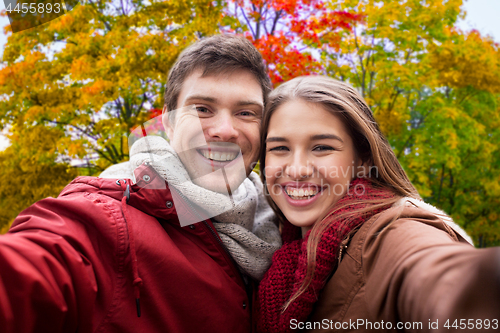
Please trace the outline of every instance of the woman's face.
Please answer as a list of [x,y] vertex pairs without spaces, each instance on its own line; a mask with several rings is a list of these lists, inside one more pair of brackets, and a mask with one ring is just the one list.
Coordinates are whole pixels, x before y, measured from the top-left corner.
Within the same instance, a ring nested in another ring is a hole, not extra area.
[[267,187],[272,198],[288,220],[294,225],[302,228],[303,234],[312,227],[313,223],[319,218],[347,192],[350,182],[355,176],[356,169],[360,164],[351,138],[346,127],[339,117],[328,111],[320,105],[299,100],[292,100],[280,106],[271,117],[266,140],[266,165],[265,170]]

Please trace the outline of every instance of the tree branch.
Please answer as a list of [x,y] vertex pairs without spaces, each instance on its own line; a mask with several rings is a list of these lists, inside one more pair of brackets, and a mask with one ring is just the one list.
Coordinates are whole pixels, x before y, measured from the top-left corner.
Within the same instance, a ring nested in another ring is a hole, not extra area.
[[242,14],[246,22],[246,23],[250,30],[254,38],[255,39],[256,39],[254,30],[253,29],[251,23],[247,17],[242,7],[240,7],[241,11]]
[[359,59],[362,72],[362,78],[360,83],[362,91],[362,96],[365,97],[365,92],[366,88],[365,83],[366,74],[366,70],[363,64],[363,59],[361,55],[360,48],[357,38],[356,30],[355,29],[353,30],[354,36],[355,45],[357,52],[357,54]]
[[96,141],[97,141],[98,137],[92,135],[88,133],[88,129],[86,130],[84,130],[75,125],[69,124],[69,123],[52,120],[50,120],[46,118],[42,118],[41,120],[47,122],[58,125],[68,126],[73,128],[90,138]]
[[281,16],[283,10],[280,10],[276,12],[275,18],[274,18],[272,27],[271,32],[270,34],[273,35],[276,28],[277,24],[278,21]]
[[89,2],[94,8],[99,15],[97,16],[101,16],[99,19],[105,26],[108,31],[111,31],[111,27],[108,22],[102,19],[103,18],[101,17],[105,15],[99,10],[97,6],[92,0],[88,0]]

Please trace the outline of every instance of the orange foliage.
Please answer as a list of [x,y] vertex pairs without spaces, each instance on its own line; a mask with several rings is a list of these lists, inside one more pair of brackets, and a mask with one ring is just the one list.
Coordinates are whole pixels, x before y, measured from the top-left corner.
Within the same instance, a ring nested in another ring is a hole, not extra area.
[[250,39],[261,53],[268,66],[270,76],[274,84],[288,80],[294,77],[314,73],[323,73],[325,69],[323,64],[311,54],[310,50],[314,49],[318,51],[329,50],[338,50],[342,34],[351,31],[354,25],[363,20],[363,15],[346,11],[339,11],[330,9],[327,2],[310,0],[279,0],[275,1],[255,0],[233,0],[234,11],[227,9],[226,16],[236,16],[241,23],[240,30],[232,28],[223,29],[224,32],[241,32]]

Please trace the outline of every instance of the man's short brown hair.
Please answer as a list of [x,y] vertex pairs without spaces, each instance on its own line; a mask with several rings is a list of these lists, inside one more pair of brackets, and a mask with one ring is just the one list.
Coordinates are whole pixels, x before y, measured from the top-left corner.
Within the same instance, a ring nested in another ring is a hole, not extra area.
[[199,69],[203,71],[202,76],[206,76],[232,72],[239,69],[244,69],[252,72],[261,86],[263,94],[264,106],[267,101],[267,96],[273,87],[269,77],[261,55],[251,42],[245,38],[232,35],[216,35],[201,40],[188,47],[179,55],[178,59],[170,71],[168,78],[164,96],[164,102],[168,111],[176,110],[179,95],[185,80],[190,74]]

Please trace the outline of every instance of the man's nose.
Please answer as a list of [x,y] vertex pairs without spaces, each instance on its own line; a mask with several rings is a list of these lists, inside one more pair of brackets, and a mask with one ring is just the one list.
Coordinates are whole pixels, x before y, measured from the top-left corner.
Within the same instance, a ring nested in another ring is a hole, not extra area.
[[238,132],[235,127],[235,123],[234,118],[230,112],[219,112],[216,116],[212,118],[210,123],[206,132],[210,140],[214,140],[225,142],[234,142],[238,137]]

